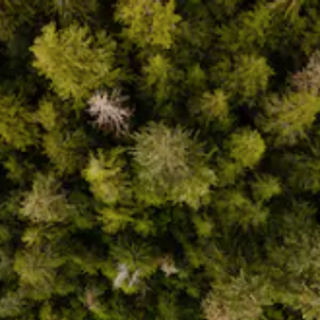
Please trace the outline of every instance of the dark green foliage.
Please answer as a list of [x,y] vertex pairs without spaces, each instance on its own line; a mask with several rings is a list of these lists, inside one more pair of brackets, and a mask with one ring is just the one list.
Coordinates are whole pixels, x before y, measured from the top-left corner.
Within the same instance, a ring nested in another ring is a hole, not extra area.
[[319,128],[320,96],[320,5],[318,0],[81,0],[0,0],[0,319],[33,320],[320,320],[320,228],[319,223],[320,161],[320,132]]

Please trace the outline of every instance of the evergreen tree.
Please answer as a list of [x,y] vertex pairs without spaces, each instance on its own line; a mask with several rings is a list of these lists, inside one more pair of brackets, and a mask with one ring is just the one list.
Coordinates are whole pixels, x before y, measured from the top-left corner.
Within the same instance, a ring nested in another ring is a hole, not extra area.
[[66,99],[71,98],[80,99],[88,96],[89,92],[104,85],[112,86],[118,75],[118,71],[114,66],[114,55],[116,43],[102,31],[97,32],[95,35],[91,35],[88,27],[84,27],[74,24],[64,29],[58,30],[54,24],[51,23],[43,28],[41,36],[36,39],[34,44],[31,49],[35,56],[34,67],[38,69],[40,73],[52,81],[52,85],[54,89],[61,98]]
[[161,47],[168,50],[172,45],[174,40],[174,36],[177,31],[177,24],[181,19],[180,15],[175,14],[175,0],[170,0],[164,4],[160,1],[123,0],[118,2],[116,18],[125,25],[124,33],[132,42],[141,47],[148,45]]
[[306,138],[307,131],[312,125],[316,118],[316,116],[320,109],[320,100],[316,97],[307,93],[288,93],[282,98],[275,96],[270,97],[265,103],[264,108],[264,112],[258,119],[258,124],[263,132],[268,135],[275,146],[289,145],[293,145],[299,142],[301,139]]
[[225,143],[224,148],[224,155],[218,158],[218,166],[219,170],[218,175],[220,184],[225,185],[234,183],[237,176],[243,174],[246,169],[253,169],[260,161],[266,149],[266,146],[264,141],[258,132],[246,128],[233,133]]
[[68,202],[64,193],[59,192],[60,186],[59,182],[51,175],[47,176],[43,175],[38,175],[33,182],[32,190],[25,195],[20,212],[21,216],[29,220],[34,223],[52,223],[64,221],[72,213],[72,209]]
[[141,200],[147,203],[153,204],[162,203],[169,200],[175,203],[185,203],[196,209],[209,194],[210,190],[210,185],[215,184],[216,180],[215,174],[206,164],[206,158],[198,142],[192,139],[189,132],[180,128],[170,128],[161,123],[160,124],[150,123],[142,132],[135,133],[134,137],[136,144],[133,153],[135,164],[135,170],[137,179],[136,196]]

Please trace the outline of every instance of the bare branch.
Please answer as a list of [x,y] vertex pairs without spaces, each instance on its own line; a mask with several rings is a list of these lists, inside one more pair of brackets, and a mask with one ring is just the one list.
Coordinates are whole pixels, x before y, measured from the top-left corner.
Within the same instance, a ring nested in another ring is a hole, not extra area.
[[98,92],[90,98],[89,103],[90,107],[88,111],[91,116],[95,118],[95,122],[100,129],[114,132],[117,135],[123,135],[127,133],[129,129],[129,120],[132,115],[132,111],[129,109],[122,106],[123,102],[128,99],[125,97],[121,97],[118,91],[114,91],[110,97],[106,92],[102,93]]

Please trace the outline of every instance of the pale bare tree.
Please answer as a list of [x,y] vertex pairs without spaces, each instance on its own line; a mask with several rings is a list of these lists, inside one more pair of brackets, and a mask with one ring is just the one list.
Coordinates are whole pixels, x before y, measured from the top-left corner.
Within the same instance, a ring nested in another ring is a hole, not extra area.
[[160,259],[160,268],[166,275],[168,277],[179,272],[179,270],[176,266],[173,257],[169,255],[167,255]]
[[127,100],[127,97],[121,96],[119,90],[115,90],[110,96],[107,92],[96,92],[88,101],[90,106],[88,111],[91,116],[95,118],[95,122],[100,129],[114,132],[117,135],[123,135],[128,133],[129,127],[129,120],[132,115],[132,110],[127,108],[123,107],[123,102]]
[[129,278],[129,272],[128,267],[124,264],[120,264],[118,267],[118,272],[117,276],[114,280],[114,282],[113,284],[115,288],[117,288],[121,287],[125,280]]

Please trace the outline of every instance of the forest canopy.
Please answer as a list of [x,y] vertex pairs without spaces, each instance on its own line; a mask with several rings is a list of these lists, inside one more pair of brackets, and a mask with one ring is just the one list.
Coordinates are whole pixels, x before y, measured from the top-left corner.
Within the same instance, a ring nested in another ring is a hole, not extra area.
[[320,2],[315,0],[0,0],[0,319],[15,320],[320,320],[320,114]]

